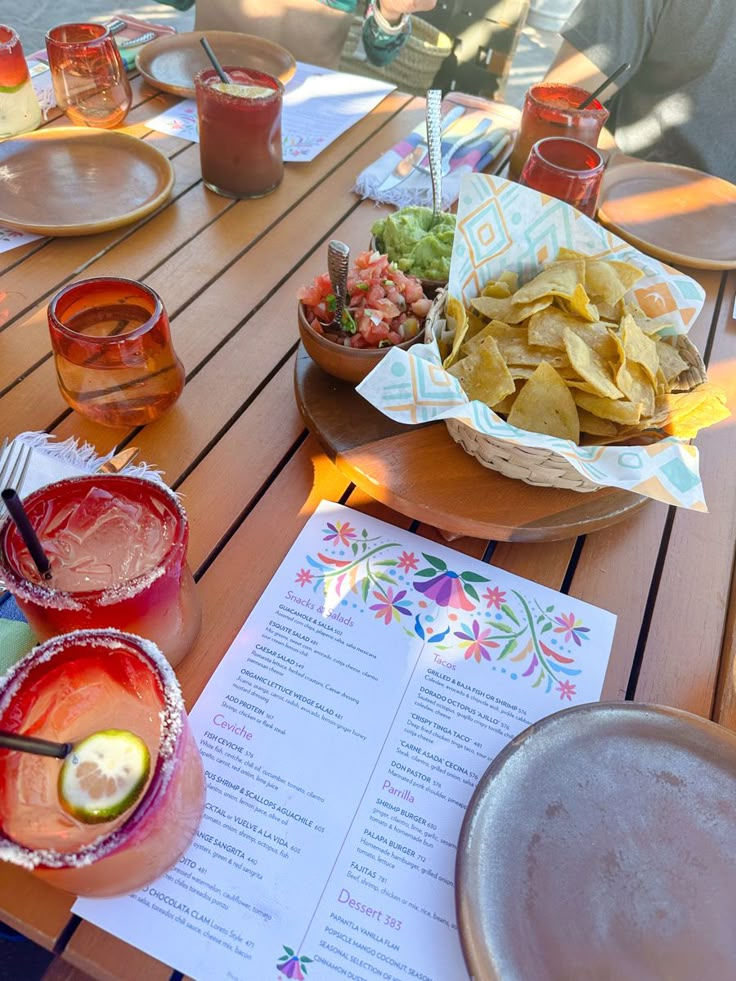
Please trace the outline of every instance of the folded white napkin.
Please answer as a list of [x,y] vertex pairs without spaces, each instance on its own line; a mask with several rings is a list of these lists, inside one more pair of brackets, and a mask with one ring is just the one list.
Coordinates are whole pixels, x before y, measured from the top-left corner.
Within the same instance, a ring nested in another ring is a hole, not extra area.
[[[452,152],[449,162],[449,172],[442,176],[442,210],[448,210],[457,199],[463,174],[484,170],[508,148],[512,137],[511,125],[494,118],[485,110],[468,107],[451,107],[443,116],[442,161]],[[432,206],[432,188],[429,174],[415,167],[408,175],[398,182],[396,169],[403,159],[416,152],[418,147],[426,145],[426,126],[423,121],[406,137],[361,172],[353,189],[363,197],[402,207],[409,205]],[[425,155],[418,163],[428,169],[428,160]],[[455,145],[472,136],[469,140],[452,153]]]

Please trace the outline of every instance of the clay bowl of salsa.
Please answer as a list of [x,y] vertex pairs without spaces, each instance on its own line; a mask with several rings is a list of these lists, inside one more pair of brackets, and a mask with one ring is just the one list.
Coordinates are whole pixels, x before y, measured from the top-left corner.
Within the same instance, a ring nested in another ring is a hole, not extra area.
[[[390,270],[386,258],[369,251],[358,256],[348,284],[349,331],[323,327],[329,320],[329,279],[325,276],[317,277],[312,285],[298,292],[298,324],[300,336],[308,355],[327,373],[342,380],[355,384],[363,380],[394,346],[405,350],[423,339],[424,324],[430,303],[416,279]],[[371,290],[380,283],[388,284],[387,295],[379,297]],[[402,299],[401,303],[388,279],[393,276],[397,281],[396,288]],[[386,311],[386,320],[381,322],[375,314],[378,309]],[[372,324],[365,319],[366,311],[376,322]],[[393,319],[397,307],[402,308],[398,318]],[[365,304],[361,307],[360,302],[364,296]]]

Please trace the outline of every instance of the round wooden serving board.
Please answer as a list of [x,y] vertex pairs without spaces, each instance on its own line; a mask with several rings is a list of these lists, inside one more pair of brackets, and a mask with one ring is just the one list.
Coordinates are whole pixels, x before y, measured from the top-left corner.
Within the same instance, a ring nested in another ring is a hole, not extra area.
[[404,514],[455,535],[505,541],[553,541],[586,534],[623,520],[646,504],[649,498],[609,487],[590,493],[533,487],[483,467],[451,439],[443,422],[408,427],[392,422],[360,396],[351,385],[331,377],[314,364],[300,344],[295,367],[295,392],[297,404],[307,426],[342,473],[371,497]]

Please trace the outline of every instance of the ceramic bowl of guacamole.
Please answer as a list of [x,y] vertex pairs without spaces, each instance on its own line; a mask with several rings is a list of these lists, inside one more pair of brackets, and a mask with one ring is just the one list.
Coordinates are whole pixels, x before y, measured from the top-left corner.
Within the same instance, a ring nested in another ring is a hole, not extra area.
[[374,223],[371,230],[373,237],[372,245],[379,251],[388,255],[390,261],[405,273],[418,277],[421,281],[426,295],[432,299],[439,288],[447,285],[456,221],[456,215],[442,212],[433,225],[431,208],[418,206],[407,206]]

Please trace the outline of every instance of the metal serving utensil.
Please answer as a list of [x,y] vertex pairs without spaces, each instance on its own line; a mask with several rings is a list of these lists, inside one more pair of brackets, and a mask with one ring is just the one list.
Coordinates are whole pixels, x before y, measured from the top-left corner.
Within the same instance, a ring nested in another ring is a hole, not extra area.
[[338,240],[331,240],[328,247],[328,272],[335,299],[335,306],[333,320],[328,324],[324,324],[324,329],[339,331],[343,330],[342,319],[347,297],[347,281],[350,251],[346,244]]
[[426,104],[426,123],[428,143],[429,159],[433,198],[433,209],[432,224],[435,224],[442,209],[442,172],[441,123],[441,104],[442,94],[440,89],[432,89],[427,91]]

